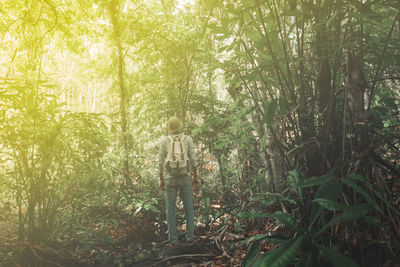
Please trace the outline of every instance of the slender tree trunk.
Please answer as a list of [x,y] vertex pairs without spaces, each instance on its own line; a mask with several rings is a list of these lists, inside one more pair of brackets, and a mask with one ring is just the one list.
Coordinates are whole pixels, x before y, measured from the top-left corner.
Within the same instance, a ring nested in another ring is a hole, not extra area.
[[226,183],[226,179],[223,167],[222,159],[222,155],[219,153],[218,152],[217,157],[219,168],[221,182],[223,189],[223,193],[225,201],[226,200],[228,200],[228,188]]
[[283,188],[282,189],[282,185],[284,174],[283,157],[279,148],[276,140],[273,140],[273,141],[269,150],[268,148],[268,154],[271,155],[270,159],[271,165],[271,169],[274,176],[274,182],[273,186],[274,192],[281,192]]
[[120,93],[120,112],[121,136],[121,141],[123,153],[123,176],[125,180],[125,185],[129,184],[130,179],[129,172],[129,162],[128,151],[129,153],[127,126],[127,97],[124,79],[124,58],[122,46],[121,41],[121,35],[120,26],[118,20],[118,1],[111,1],[109,8],[111,20],[113,27],[113,37],[115,44],[117,52],[118,58],[118,78]]
[[[299,61],[299,74],[298,78],[299,100],[299,107],[298,111],[299,123],[299,127],[301,134],[301,140],[297,141],[309,145],[312,139],[315,135],[315,131],[314,116],[309,107],[309,99],[313,98],[312,91],[308,83],[305,79],[305,67],[303,61]],[[301,22],[298,22],[299,18],[296,17],[296,25],[301,25],[296,29],[297,45],[297,52],[300,58],[304,58],[304,43],[305,25],[304,18],[301,18]],[[315,160],[315,155],[310,149],[305,155],[307,165],[311,165]],[[307,166],[308,171],[310,172],[310,166]]]
[[[320,175],[324,173],[334,165],[334,145],[336,136],[334,132],[335,116],[335,96],[332,87],[332,81],[331,66],[329,58],[329,47],[326,46],[329,40],[328,34],[329,34],[327,27],[322,27],[316,31],[316,44],[317,42],[316,52],[317,58],[320,59],[316,87],[318,96],[319,126],[320,129],[319,134],[319,141],[321,145],[317,154],[320,158],[319,164],[315,164],[315,162],[311,162],[311,164],[313,171],[312,175]],[[324,21],[326,14],[322,12],[321,1],[317,1],[317,8],[321,11],[316,17],[317,22],[320,23]]]

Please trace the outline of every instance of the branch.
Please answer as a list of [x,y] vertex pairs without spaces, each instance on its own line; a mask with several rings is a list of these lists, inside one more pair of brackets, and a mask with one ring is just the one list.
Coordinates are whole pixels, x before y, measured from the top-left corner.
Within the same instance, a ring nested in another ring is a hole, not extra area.
[[46,35],[54,29],[58,23],[58,16],[56,7],[54,6],[46,0],[43,1],[47,4],[53,9],[55,17],[55,21],[53,25],[41,36],[39,43],[41,43]]
[[212,254],[185,254],[187,255],[182,255],[172,256],[159,261],[153,264],[152,266],[155,266],[167,261],[171,260],[187,258],[204,257],[214,257],[214,255]]
[[[274,69],[277,75],[280,85],[282,89],[285,88],[282,83],[281,77],[288,88],[289,87],[289,83],[285,77],[285,76],[280,66],[273,49],[269,38],[267,29],[266,24],[263,17],[262,11],[259,4],[258,0],[256,1],[257,5],[257,9],[260,20],[264,31],[264,35],[259,31],[261,35],[265,36],[267,43],[267,45],[274,63],[275,64],[275,68]],[[296,103],[295,99],[291,99]]]

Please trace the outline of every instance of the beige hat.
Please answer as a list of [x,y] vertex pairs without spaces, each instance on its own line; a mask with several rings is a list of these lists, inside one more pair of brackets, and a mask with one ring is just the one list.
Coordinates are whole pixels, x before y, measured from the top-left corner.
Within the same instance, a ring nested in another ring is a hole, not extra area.
[[172,117],[168,119],[166,127],[168,131],[168,133],[173,134],[179,131],[183,128],[183,122],[181,120],[174,116],[172,116]]

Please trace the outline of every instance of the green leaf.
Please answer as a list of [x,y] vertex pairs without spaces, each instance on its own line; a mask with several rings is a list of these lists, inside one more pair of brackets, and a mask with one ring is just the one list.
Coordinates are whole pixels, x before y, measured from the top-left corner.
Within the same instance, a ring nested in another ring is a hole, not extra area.
[[331,262],[334,267],[345,267],[343,266],[350,267],[355,267],[360,266],[355,262],[350,258],[351,257],[346,256],[331,248],[326,247],[321,245],[316,245],[322,252]]
[[295,267],[312,267],[313,265],[313,256],[314,256],[312,252],[310,251],[308,251],[295,265]]
[[99,252],[98,255],[102,263],[108,262],[112,259],[111,256],[106,253],[102,252]]
[[148,210],[150,210],[156,213],[159,211],[158,208],[153,205],[148,205],[147,209],[148,207]]
[[289,265],[294,260],[298,253],[300,249],[303,238],[303,236],[300,236],[289,240],[281,244],[279,248],[274,249],[268,253],[262,256],[258,262],[257,266],[280,267],[284,267]]
[[291,187],[298,196],[300,199],[303,204],[303,202],[302,191],[300,187],[298,187],[298,185],[300,181],[299,172],[296,170],[291,170],[293,171],[289,171],[289,175],[288,177],[289,183]]
[[279,99],[279,109],[283,117],[284,116],[285,116],[287,112],[288,108],[288,103],[285,97],[281,96]]
[[272,214],[261,213],[253,212],[240,212],[238,215],[239,218],[251,220],[257,218],[268,218],[268,217],[277,219],[280,223],[284,224],[287,227],[295,232],[302,232],[303,230],[302,228],[297,226],[294,218],[287,214],[280,211],[278,211]]
[[268,207],[274,204],[277,200],[275,199],[271,199],[269,200],[263,200],[260,202],[260,206],[264,207]]
[[337,224],[338,223],[348,221],[357,220],[364,217],[364,216],[374,208],[367,203],[363,203],[365,204],[356,205],[358,206],[349,207],[340,215],[336,216],[333,218],[318,231],[314,236],[314,238],[321,234],[327,229]]
[[250,39],[255,42],[259,42],[258,41],[262,40],[263,36],[256,30],[253,28],[248,28],[250,29],[246,29],[244,33],[245,33],[246,36]]
[[376,217],[372,216],[365,216],[364,218],[367,223],[373,225],[377,226],[381,226],[380,220]]
[[304,230],[296,224],[295,219],[287,214],[280,211],[278,211],[268,216],[276,219],[290,229],[295,232],[301,232]]
[[[336,178],[335,180],[328,181],[328,182],[320,186],[318,190],[315,195],[315,198],[323,198],[334,201],[336,200],[340,193],[342,188],[340,183],[339,183]],[[309,231],[311,231],[311,229],[315,222],[317,220],[321,213],[324,209],[322,206],[317,203],[312,203],[311,212],[311,219],[309,227]],[[325,221],[323,217],[322,216],[322,220]],[[323,216],[323,212],[322,215]]]
[[281,14],[281,16],[288,16],[301,17],[302,15],[301,11],[300,11],[296,9],[290,9],[283,11]]
[[359,205],[351,207],[350,207],[345,210],[344,211],[342,215],[344,221],[356,220],[360,218],[363,218],[367,213],[372,211],[373,209],[373,208],[370,204],[366,203],[364,203]]
[[243,261],[242,266],[244,267],[248,267],[252,266],[259,256],[260,248],[257,244],[256,242],[252,242],[250,246]]
[[351,174],[347,176],[350,178],[350,179],[358,181],[363,183],[367,185],[370,190],[383,202],[384,202],[387,207],[389,207],[395,212],[399,215],[400,215],[400,210],[393,207],[391,203],[387,201],[377,189],[368,181],[363,177],[359,175],[355,174]]
[[252,212],[240,212],[239,214],[238,212],[238,217],[244,219],[252,220],[258,218],[266,218],[271,216],[269,215],[264,213]]
[[319,198],[317,198],[312,201],[317,203],[326,209],[330,210],[331,211],[344,210],[348,208],[348,206],[347,205],[336,202],[329,199]]
[[243,21],[245,24],[249,23],[252,19],[252,18],[249,13],[250,12],[243,12]]
[[347,186],[351,187],[357,192],[363,196],[365,200],[369,203],[379,212],[383,215],[384,213],[377,203],[363,188],[352,181],[348,179],[344,178],[342,180]]
[[318,185],[322,185],[327,183],[338,178],[329,175],[325,175],[323,176],[313,177],[306,179],[302,182],[301,182],[297,185],[301,188],[314,186]]
[[254,242],[262,240],[268,239],[269,242],[276,244],[280,244],[288,240],[288,238],[284,236],[272,235],[274,236],[262,235],[257,235],[250,238],[244,239],[246,240],[241,241],[241,245],[247,245],[251,242]]

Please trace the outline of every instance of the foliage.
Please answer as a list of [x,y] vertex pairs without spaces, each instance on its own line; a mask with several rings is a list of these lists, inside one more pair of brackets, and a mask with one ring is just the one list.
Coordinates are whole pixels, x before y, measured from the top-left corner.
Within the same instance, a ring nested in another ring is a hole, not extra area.
[[[374,96],[383,92],[392,92],[389,83],[399,84],[391,75],[376,87],[385,67],[398,74],[398,65],[385,57],[397,53],[391,44],[398,38],[392,33],[397,19],[396,2],[367,1],[362,8],[348,1],[319,1],[315,3],[304,1],[248,1],[216,2],[211,1],[200,5],[200,12],[212,15],[207,25],[210,36],[214,41],[220,60],[219,67],[223,69],[230,96],[235,100],[241,96],[246,107],[254,107],[253,113],[246,119],[257,126],[256,138],[263,140],[256,145],[267,148],[264,157],[259,157],[265,169],[267,184],[274,184],[269,191],[277,190],[287,170],[297,166],[309,175],[320,175],[335,166],[341,175],[353,171],[346,163],[354,160],[351,156],[355,150],[363,150],[368,138],[353,137],[360,131],[353,105],[357,104],[369,119],[368,113],[375,106]],[[363,88],[352,88],[348,73],[353,71],[360,72],[359,81]],[[390,32],[380,37],[385,43],[383,50],[377,49],[377,28]],[[346,62],[350,53],[358,56],[359,62]],[[377,124],[371,123],[364,131],[374,130]],[[375,116],[375,122],[379,123],[379,118]],[[321,164],[314,163],[322,158]],[[246,141],[245,145],[253,145]],[[393,111],[398,109],[392,106]]]
[[57,226],[63,219],[61,215],[66,208],[73,202],[76,195],[76,185],[89,181],[96,184],[95,170],[101,167],[101,158],[107,148],[107,143],[104,133],[105,129],[97,115],[85,114],[62,113],[59,105],[54,97],[45,93],[46,84],[35,84],[12,82],[2,82],[1,87],[1,102],[8,108],[1,113],[2,128],[1,141],[4,148],[2,157],[10,168],[7,174],[7,184],[16,198],[19,212],[19,238],[23,240],[26,236],[29,240],[48,240]]
[[[396,210],[384,200],[382,196],[365,178],[358,175],[352,175],[339,179],[329,174],[318,177],[313,177],[302,180],[297,171],[291,171],[289,177],[289,188],[284,192],[287,196],[276,199],[284,203],[295,204],[292,213],[286,213],[279,211],[270,214],[262,213],[249,213],[243,212],[238,215],[243,218],[273,218],[289,229],[292,234],[284,239],[279,239],[273,235],[261,235],[248,239],[252,244],[249,248],[243,266],[287,266],[292,263],[296,263],[296,266],[320,266],[327,258],[333,266],[360,266],[353,260],[337,251],[339,250],[347,239],[352,240],[356,238],[356,242],[367,242],[356,231],[362,231],[368,225],[382,230],[380,219],[384,212],[378,202],[382,201],[390,209]],[[255,244],[261,240],[269,240],[269,242],[278,242],[279,247],[260,256],[260,248]],[[351,193],[348,189],[356,190],[357,194],[354,200],[350,200]],[[355,232],[346,228],[346,225],[354,225]],[[310,189],[315,190],[311,198],[305,195],[310,193]],[[346,232],[347,238],[339,229]]]
[[[126,223],[151,227],[151,232],[166,237],[162,198],[158,189],[158,139],[166,133],[164,125],[169,116],[176,115],[185,122],[185,133],[192,135],[197,146],[200,176],[202,180],[201,221],[208,224],[226,212],[234,214],[238,208],[253,208],[252,213],[243,215],[255,220],[260,216],[278,220],[294,233],[281,242],[281,247],[261,256],[256,241],[252,244],[245,261],[246,265],[267,264],[317,264],[336,259],[345,266],[348,259],[332,249],[351,255],[357,249],[348,244],[357,233],[369,232],[376,240],[383,236],[400,237],[398,207],[400,130],[399,51],[398,0],[330,1],[279,1],[275,0],[193,1],[108,0],[104,1],[21,1],[5,0],[0,3],[0,60],[0,123],[0,198],[5,210],[19,211],[19,238],[24,239],[66,242],[68,236],[78,252],[84,254],[100,245],[116,249],[115,237],[110,233]],[[289,213],[266,213],[253,207],[259,204],[264,207],[281,202],[289,207]],[[371,252],[369,240],[360,240],[358,250]],[[213,203],[228,205],[227,211],[217,211],[212,208]],[[103,251],[99,260],[108,265],[114,262]],[[283,196],[278,199],[264,199],[264,195]],[[242,224],[237,228],[248,229],[249,225]],[[311,178],[302,180],[300,172]],[[254,239],[273,240],[262,236]],[[288,172],[295,167],[299,172]]]

